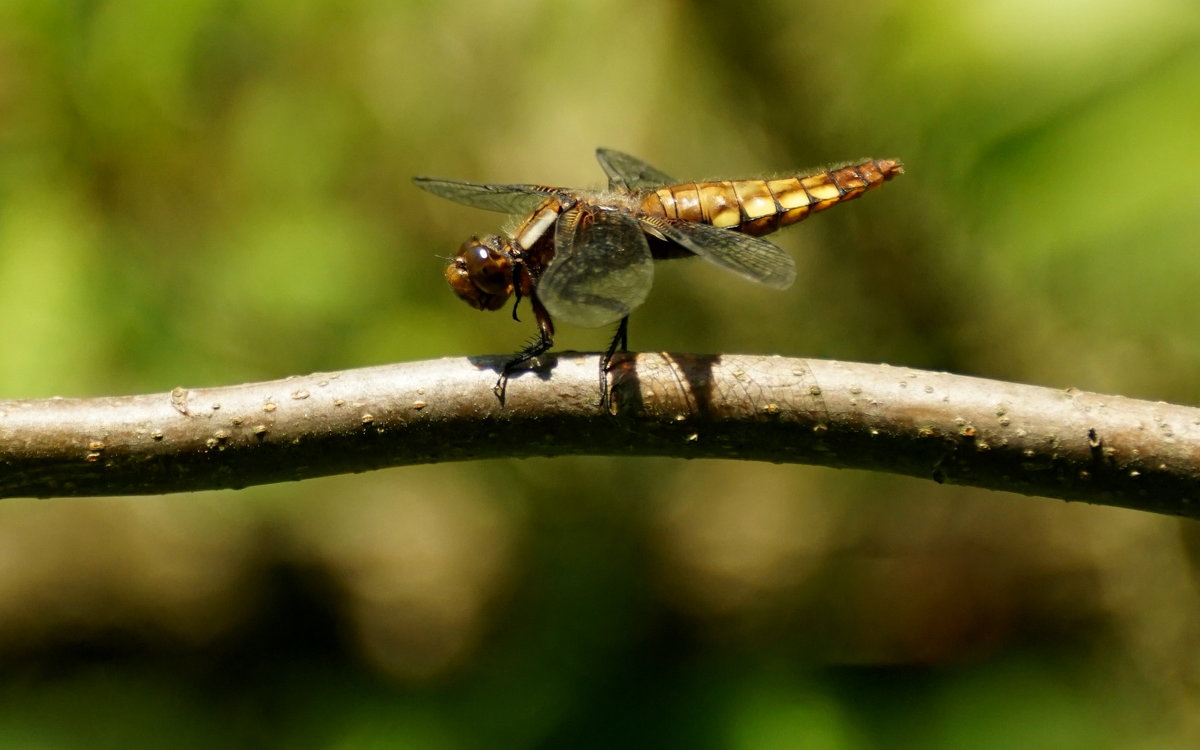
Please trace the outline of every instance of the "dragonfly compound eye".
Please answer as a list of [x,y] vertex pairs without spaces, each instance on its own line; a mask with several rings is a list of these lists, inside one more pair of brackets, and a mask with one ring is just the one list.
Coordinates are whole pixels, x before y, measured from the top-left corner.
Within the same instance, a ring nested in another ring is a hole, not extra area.
[[504,242],[500,237],[476,238],[465,241],[459,252],[446,269],[446,279],[457,295],[477,310],[496,310],[502,307],[513,291],[512,261],[504,251]]

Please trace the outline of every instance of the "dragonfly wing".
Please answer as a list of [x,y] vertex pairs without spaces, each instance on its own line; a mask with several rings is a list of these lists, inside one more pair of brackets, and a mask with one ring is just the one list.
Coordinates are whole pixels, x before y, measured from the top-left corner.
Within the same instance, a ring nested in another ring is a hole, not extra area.
[[674,221],[658,217],[642,217],[642,221],[651,232],[678,244],[708,261],[751,280],[774,288],[785,289],[791,286],[796,276],[795,262],[790,255],[769,241],[734,231],[696,222]]
[[601,327],[623,319],[646,298],[653,282],[653,262],[645,235],[637,219],[623,212],[575,207],[563,214],[558,221],[555,237],[555,255],[536,285],[538,297],[553,316],[582,327]]
[[511,214],[522,214],[530,212],[552,194],[553,190],[542,186],[517,184],[513,185],[485,184],[445,179],[424,177],[415,177],[414,181],[417,186],[436,195],[460,203],[477,208]]
[[637,191],[654,189],[668,185],[676,184],[678,181],[639,159],[619,151],[608,149],[598,148],[595,155],[608,177],[610,189],[618,189],[623,188],[628,191]]

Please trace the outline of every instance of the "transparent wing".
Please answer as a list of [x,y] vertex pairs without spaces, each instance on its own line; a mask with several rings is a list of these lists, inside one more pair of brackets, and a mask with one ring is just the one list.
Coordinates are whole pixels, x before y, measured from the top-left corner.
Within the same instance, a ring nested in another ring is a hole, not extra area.
[[678,183],[678,181],[639,159],[625,153],[609,149],[598,148],[595,155],[608,177],[610,190],[623,188],[627,191],[649,190]]
[[555,189],[537,185],[517,184],[513,185],[485,184],[426,177],[414,177],[414,181],[417,186],[436,195],[460,203],[477,208],[511,214],[522,214],[530,212],[553,193]]
[[769,241],[727,229],[718,228],[705,224],[683,221],[673,221],[657,217],[642,217],[641,221],[649,227],[652,232],[678,244],[706,260],[756,282],[780,289],[788,288],[794,282],[796,275],[795,263],[790,255]]
[[626,213],[576,207],[563,214],[558,221],[555,237],[555,256],[538,282],[536,293],[552,316],[583,327],[600,327],[619,321],[645,300],[653,282],[653,262],[645,236],[637,219]]

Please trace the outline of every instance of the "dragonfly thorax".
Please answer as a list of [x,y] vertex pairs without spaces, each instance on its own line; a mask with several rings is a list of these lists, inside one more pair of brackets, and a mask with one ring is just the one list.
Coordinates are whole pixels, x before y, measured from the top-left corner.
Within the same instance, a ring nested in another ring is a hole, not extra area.
[[514,292],[514,264],[511,241],[503,237],[491,235],[483,237],[473,237],[465,242],[447,267],[445,273],[446,280],[458,296],[473,307],[480,310],[499,310]]

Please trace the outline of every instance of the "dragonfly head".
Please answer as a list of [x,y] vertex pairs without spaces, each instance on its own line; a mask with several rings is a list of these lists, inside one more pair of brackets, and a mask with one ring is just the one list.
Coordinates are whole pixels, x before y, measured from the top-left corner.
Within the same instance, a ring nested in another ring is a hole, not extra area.
[[473,307],[480,310],[496,310],[501,308],[514,291],[514,264],[511,240],[498,236],[492,235],[484,237],[473,237],[465,242],[447,267],[445,273],[446,279],[457,295]]

